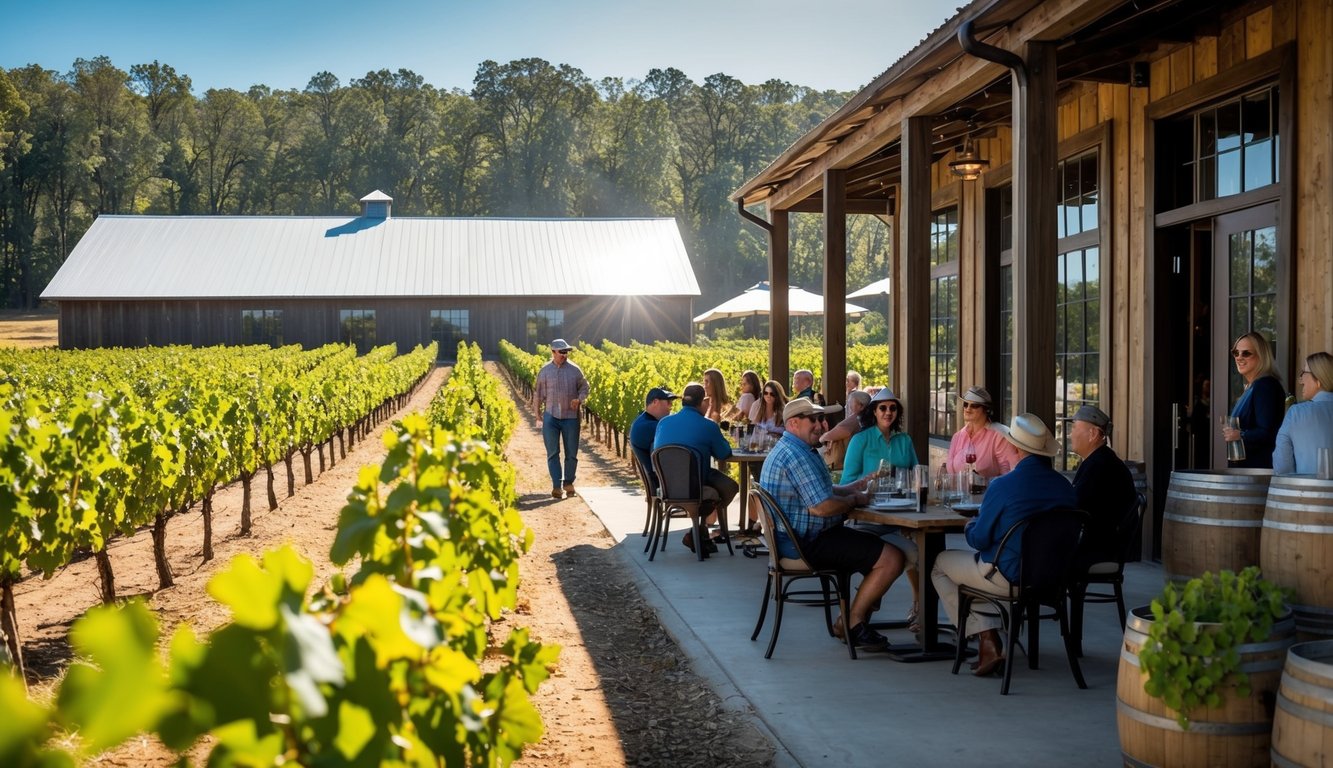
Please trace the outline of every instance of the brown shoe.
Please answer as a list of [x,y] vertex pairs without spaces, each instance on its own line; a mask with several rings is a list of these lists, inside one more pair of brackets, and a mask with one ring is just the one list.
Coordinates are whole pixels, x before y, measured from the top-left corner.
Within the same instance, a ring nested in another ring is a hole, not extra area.
[[564,494],[560,488],[553,488],[551,494],[552,498],[559,500],[564,498]]
[[568,497],[573,497],[578,495],[576,491],[575,486],[571,484],[566,484],[562,487],[565,493]]
[[988,676],[1000,670],[1005,660],[1003,655],[997,630],[991,629],[978,634],[979,655],[978,660],[973,668],[974,675],[983,677]]

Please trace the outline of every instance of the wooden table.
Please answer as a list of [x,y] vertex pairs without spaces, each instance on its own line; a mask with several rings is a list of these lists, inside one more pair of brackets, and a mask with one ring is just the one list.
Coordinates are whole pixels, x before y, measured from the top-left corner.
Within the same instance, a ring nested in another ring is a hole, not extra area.
[[762,465],[768,456],[768,452],[754,452],[734,450],[730,457],[725,461],[737,463],[740,471],[739,486],[740,511],[736,529],[741,530],[749,526],[749,502],[750,470],[751,465],[757,464]]
[[938,597],[931,580],[931,573],[936,557],[943,551],[946,533],[962,531],[968,519],[944,507],[931,505],[923,513],[910,509],[879,511],[864,507],[858,507],[850,513],[848,518],[876,524],[897,526],[917,532],[916,540],[918,547],[918,619],[922,625],[921,645],[917,647],[892,647],[889,655],[896,660],[908,662],[953,659],[956,652],[953,645],[939,642]]

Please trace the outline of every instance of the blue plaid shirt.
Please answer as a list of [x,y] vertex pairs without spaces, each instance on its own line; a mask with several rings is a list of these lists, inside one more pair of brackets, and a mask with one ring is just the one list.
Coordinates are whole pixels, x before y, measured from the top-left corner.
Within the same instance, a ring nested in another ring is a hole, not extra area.
[[[829,471],[815,450],[790,432],[784,433],[763,464],[759,482],[761,487],[772,495],[802,542],[811,541],[824,530],[842,524],[844,516],[819,517],[810,513],[810,509],[835,495]],[[795,548],[779,524],[775,532],[780,556],[793,558],[798,555]]]

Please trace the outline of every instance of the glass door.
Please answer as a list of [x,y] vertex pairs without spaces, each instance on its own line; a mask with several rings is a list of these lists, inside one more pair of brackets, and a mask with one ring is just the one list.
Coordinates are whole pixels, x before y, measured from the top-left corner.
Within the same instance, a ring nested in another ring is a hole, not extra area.
[[[1231,343],[1239,336],[1252,330],[1262,333],[1273,345],[1275,360],[1284,360],[1287,340],[1278,338],[1278,295],[1277,204],[1268,204],[1216,217],[1214,221],[1213,355],[1212,378],[1213,414],[1225,416],[1243,392],[1245,381],[1237,374],[1229,352]],[[1213,465],[1220,470],[1226,467],[1224,444],[1219,430],[1213,429]],[[1286,367],[1278,364],[1279,372]]]

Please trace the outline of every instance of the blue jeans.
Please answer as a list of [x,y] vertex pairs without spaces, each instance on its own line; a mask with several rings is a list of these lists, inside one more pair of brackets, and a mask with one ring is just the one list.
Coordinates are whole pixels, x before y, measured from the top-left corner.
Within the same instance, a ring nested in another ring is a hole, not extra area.
[[[557,488],[574,483],[578,460],[577,455],[579,436],[579,418],[556,419],[549,412],[543,414],[542,434],[548,458],[547,463],[552,482],[552,487]],[[562,442],[564,447],[563,481],[561,472],[560,449]]]

